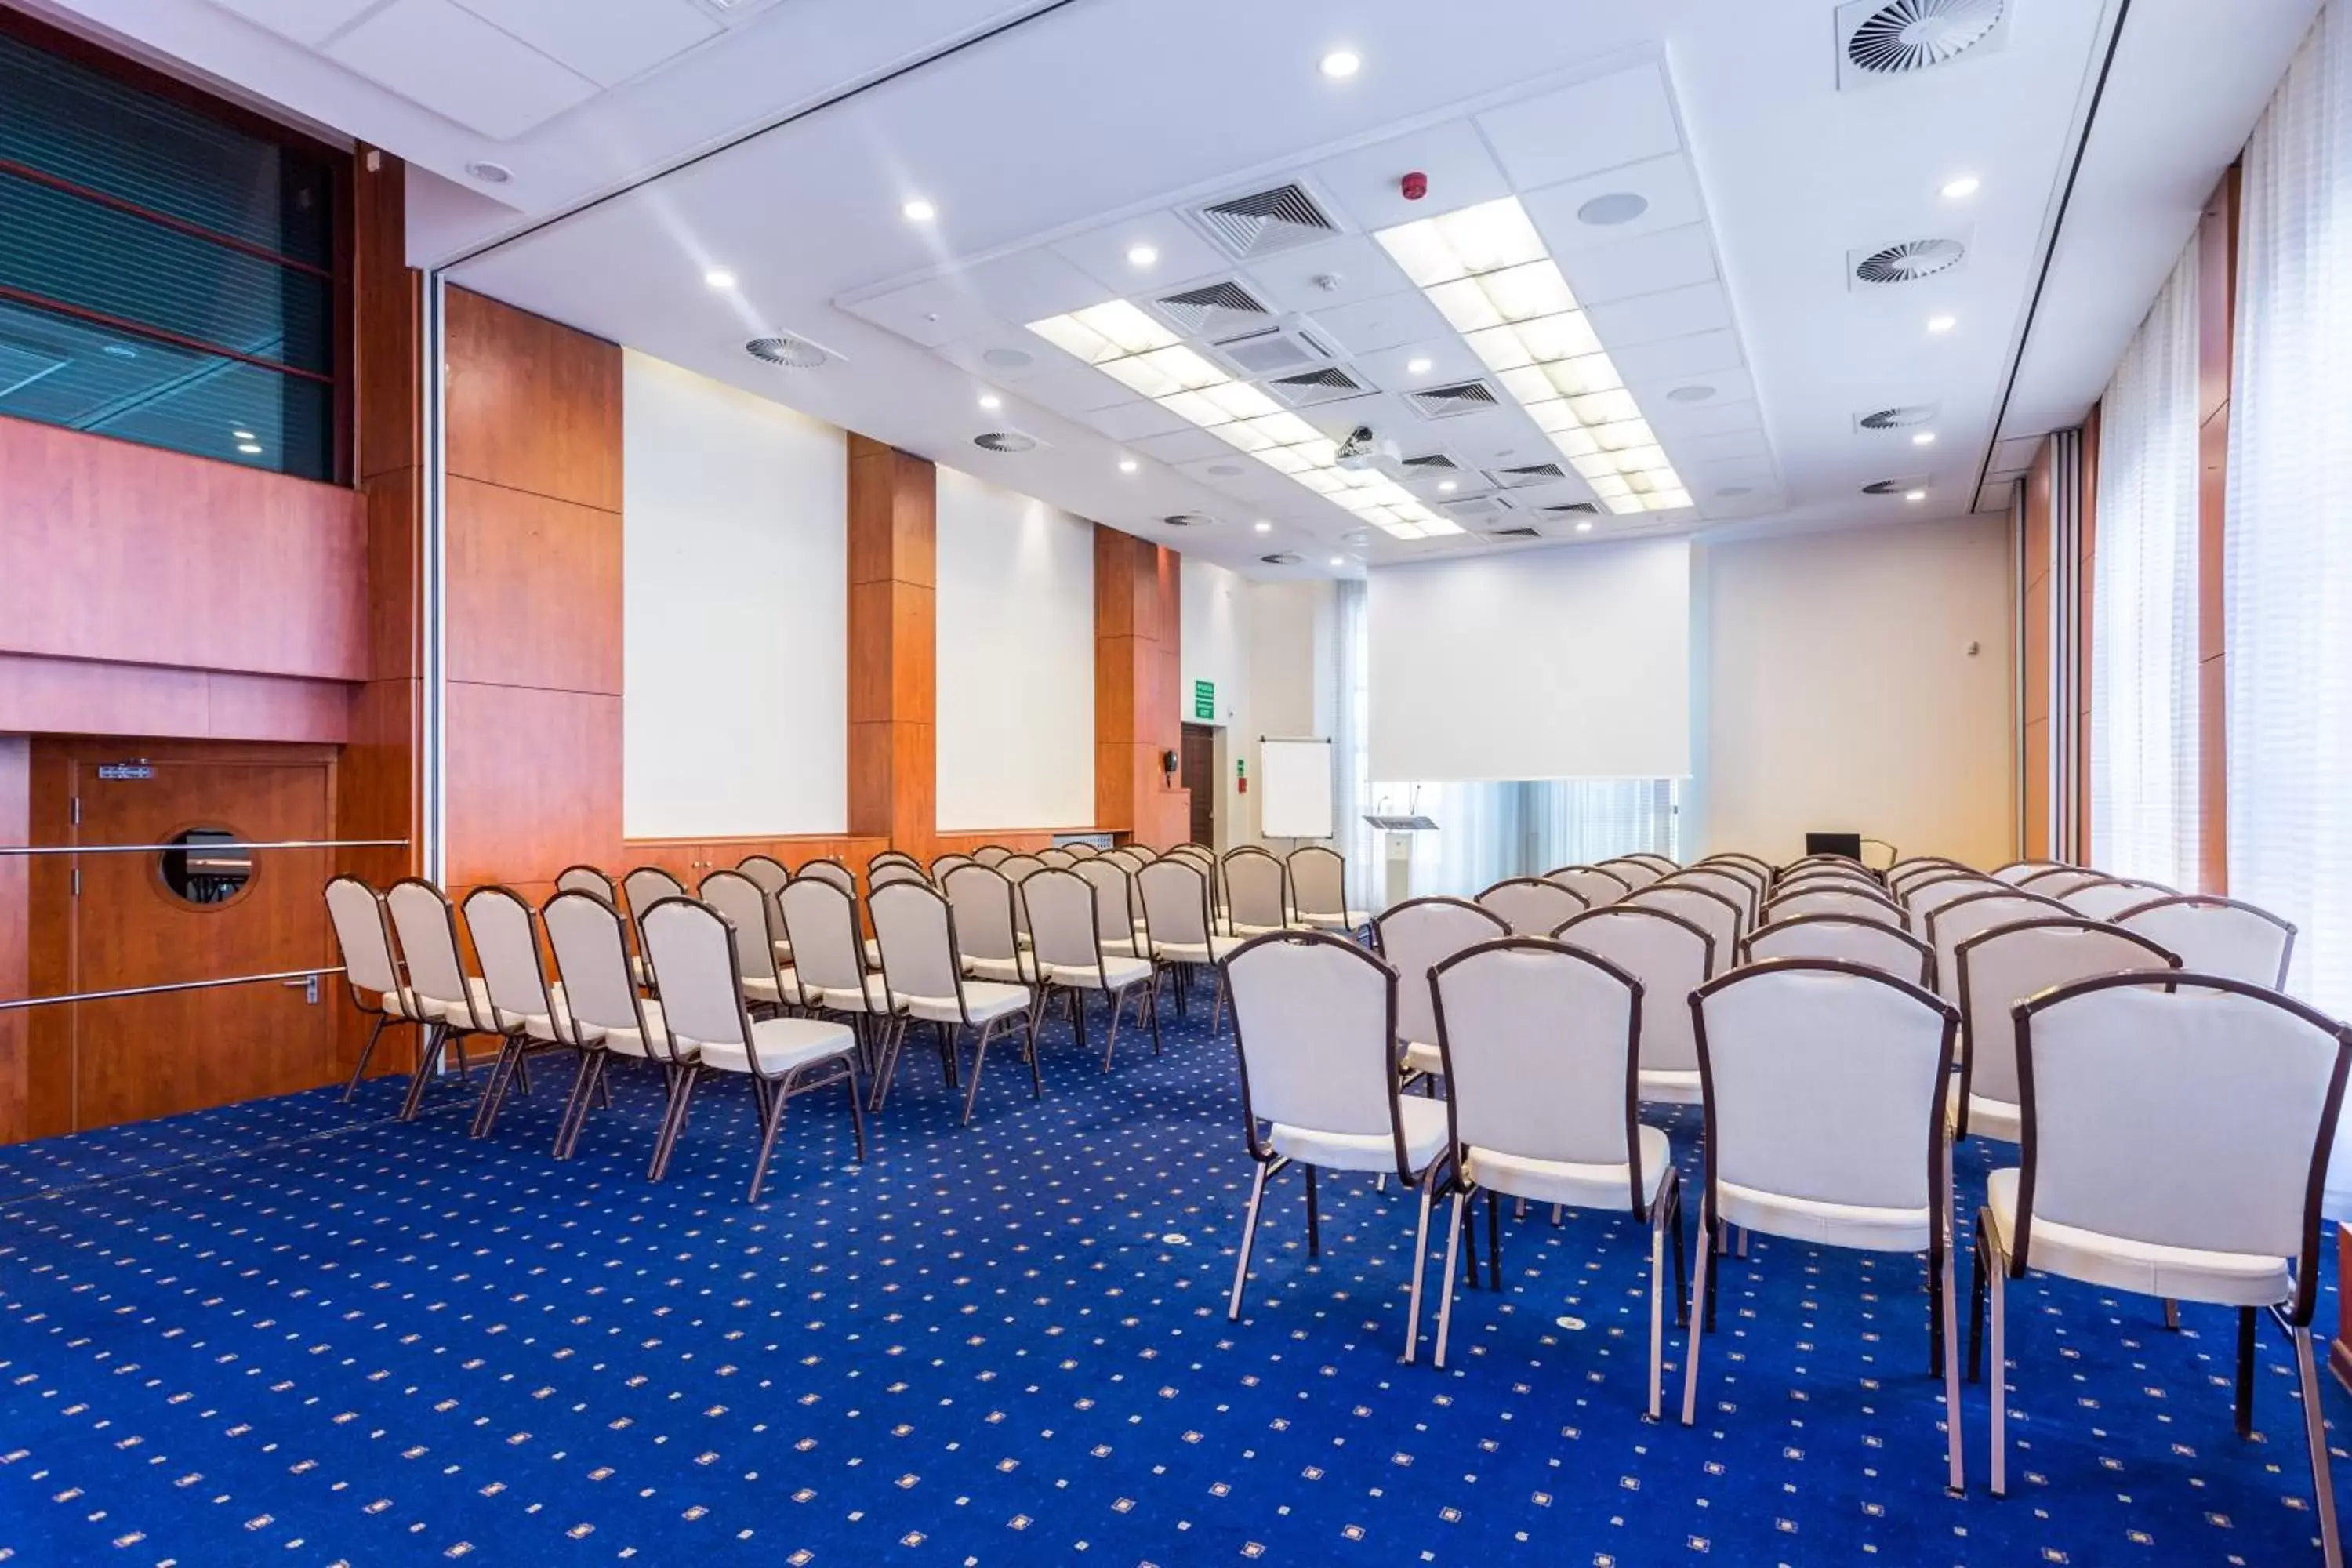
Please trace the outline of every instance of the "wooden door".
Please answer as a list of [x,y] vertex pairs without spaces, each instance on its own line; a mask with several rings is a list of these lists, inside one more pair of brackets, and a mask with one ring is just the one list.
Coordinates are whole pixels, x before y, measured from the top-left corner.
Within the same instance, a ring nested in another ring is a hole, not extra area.
[[[215,831],[247,843],[332,838],[331,755],[313,748],[215,749],[80,742],[63,770],[71,793],[69,841],[78,846],[165,844],[193,833],[199,843],[174,857],[150,853],[76,854],[68,939],[70,984],[76,993],[316,967],[334,962],[321,895],[333,852],[205,850],[201,837]],[[71,1122],[76,1131],[311,1088],[335,1077],[334,1014],[342,998],[339,977],[316,984],[268,983],[79,1004],[71,1006]]]
[[1186,722],[1182,727],[1181,760],[1181,782],[1190,792],[1190,841],[1214,847],[1214,808],[1218,785],[1215,760],[1215,730],[1210,726]]

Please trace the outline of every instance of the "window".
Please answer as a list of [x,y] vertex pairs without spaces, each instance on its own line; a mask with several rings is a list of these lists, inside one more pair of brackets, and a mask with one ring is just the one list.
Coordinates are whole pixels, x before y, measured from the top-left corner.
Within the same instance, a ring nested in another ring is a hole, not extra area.
[[11,17],[0,28],[0,413],[320,480],[337,477],[337,160],[329,152],[274,135],[226,109],[208,114],[170,84],[134,84],[130,68],[102,68],[88,49]]

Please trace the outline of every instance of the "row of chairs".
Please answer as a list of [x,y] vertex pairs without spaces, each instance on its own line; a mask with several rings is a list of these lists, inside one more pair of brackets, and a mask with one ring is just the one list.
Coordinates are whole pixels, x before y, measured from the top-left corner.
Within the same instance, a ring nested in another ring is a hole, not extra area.
[[[1702,1336],[1711,1325],[1721,1237],[1730,1230],[1927,1257],[1931,1367],[1945,1382],[1950,1486],[1963,1488],[1951,1141],[1969,1132],[2020,1144],[2019,1165],[1994,1173],[1975,1224],[1969,1360],[1972,1378],[1989,1299],[1996,1369],[2006,1368],[2003,1282],[2038,1269],[2117,1289],[2239,1309],[2238,1425],[2251,1431],[2254,1331],[2269,1308],[2295,1344],[2324,1541],[2339,1560],[2310,1338],[2318,1274],[2319,1193],[2352,1051],[2352,1031],[2278,991],[2293,929],[2259,910],[2140,885],[2116,915],[2155,921],[2191,959],[2140,930],[2088,917],[2057,897],[2117,880],[2021,865],[1986,875],[1947,862],[1901,862],[1883,875],[1825,858],[1782,868],[1717,857],[1578,910],[1545,932],[1535,892],[1411,900],[1375,921],[1376,953],[1311,932],[1260,936],[1227,960],[1242,1057],[1244,1121],[1255,1171],[1228,1312],[1239,1318],[1266,1182],[1293,1163],[1307,1171],[1309,1254],[1318,1249],[1314,1169],[1393,1174],[1421,1195],[1406,1360],[1418,1349],[1428,1218],[1435,1202],[1453,1199],[1434,1353],[1442,1366],[1451,1330],[1457,1246],[1471,1243],[1468,1205],[1487,1194],[1491,1284],[1496,1284],[1497,1198],[1628,1211],[1651,1227],[1651,1413],[1660,1408],[1668,1233],[1676,1240],[1675,1319],[1690,1325],[1682,1418],[1696,1420]],[[1688,1301],[1679,1262],[1684,1204],[1665,1133],[1638,1120],[1641,1100],[1700,1105],[1704,1118],[1700,1239]],[[1985,889],[1988,881],[2022,897],[2012,916],[1951,943],[1950,996],[1935,990],[1937,951],[1907,927]],[[1893,961],[1758,951],[1771,927],[1845,921],[1891,937]],[[1894,904],[1900,920],[1821,910],[1747,925],[1791,895],[1849,893]],[[1732,963],[1717,968],[1717,933],[1647,895],[1677,888],[1730,907]],[[1997,1369],[1991,1402],[1993,1491],[2006,1490],[2005,1379]],[[1444,1100],[1404,1093],[1418,1076],[1444,1079]],[[1939,891],[1957,874],[1973,891]]]

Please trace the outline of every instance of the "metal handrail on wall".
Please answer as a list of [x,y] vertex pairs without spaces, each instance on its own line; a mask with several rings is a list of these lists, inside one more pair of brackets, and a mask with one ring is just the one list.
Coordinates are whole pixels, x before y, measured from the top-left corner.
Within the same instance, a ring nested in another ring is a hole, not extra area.
[[106,1000],[272,982],[287,984],[344,973],[341,965],[106,990],[0,1001],[0,1013],[45,1005]]
[[200,847],[184,843],[114,845],[0,846],[0,856],[67,855],[169,851],[200,847],[207,851],[229,849],[261,850],[289,850],[358,847],[406,847],[409,841],[404,839],[362,839],[261,841],[205,840]]

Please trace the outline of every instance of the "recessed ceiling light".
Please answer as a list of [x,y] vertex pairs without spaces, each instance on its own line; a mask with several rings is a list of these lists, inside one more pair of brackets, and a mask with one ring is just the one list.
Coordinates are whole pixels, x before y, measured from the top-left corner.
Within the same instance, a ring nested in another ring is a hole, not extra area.
[[488,184],[505,184],[511,179],[511,171],[498,163],[484,161],[475,161],[465,164],[466,173],[477,179]]
[[1427,374],[1433,369],[1433,363],[1428,356],[1416,356],[1409,361],[1406,368],[1409,374],[1416,376]]
[[919,224],[931,222],[937,216],[936,206],[928,200],[918,198],[908,200],[902,205],[901,213],[906,221]]
[[1949,181],[1941,187],[1940,195],[1947,199],[1953,200],[1964,199],[1977,193],[1980,184],[1977,176],[1964,175]]
[[1138,471],[1139,465],[1138,461],[1130,457],[1119,460],[1118,466],[1119,471],[1125,474],[1132,474]]
[[239,443],[236,448],[238,452],[247,455],[259,455],[264,449],[258,443],[248,441]]
[[1129,263],[1136,268],[1149,268],[1156,265],[1160,256],[1158,249],[1150,244],[1139,244],[1129,247],[1126,254]]
[[1273,525],[1267,521],[1259,521],[1254,524],[1254,531],[1259,533],[1270,532]]
[[1666,393],[1667,399],[1680,403],[1695,403],[1706,401],[1716,395],[1717,389],[1710,384],[1698,384],[1675,387]]
[[1950,331],[1957,324],[1956,317],[1947,314],[1930,317],[1926,323],[1928,332],[1940,334]]
[[1340,556],[1332,556],[1329,563],[1335,568],[1343,567],[1346,563],[1344,558]]
[[979,395],[978,401],[979,406],[984,410],[994,411],[1002,407],[1002,398],[993,393],[983,393]]
[[1351,49],[1336,49],[1326,54],[1319,62],[1319,70],[1327,79],[1342,79],[1353,77],[1360,70],[1362,63],[1360,56]]
[[1577,210],[1577,218],[1587,226],[1604,226],[1619,225],[1637,219],[1646,212],[1649,205],[1647,199],[1637,193],[1615,192],[1594,197],[1582,204]]
[[1922,447],[1933,445],[1937,437],[1933,431],[1919,431],[1911,437],[1912,445]]
[[1453,493],[1458,489],[1457,481],[1450,479],[1440,481],[1438,488],[1442,493]]
[[1924,501],[1927,493],[1925,489],[1916,489],[1906,492],[1904,498],[1906,501],[1915,503]]
[[1580,521],[1575,526],[1575,531],[1581,533],[1591,531],[1593,525],[1590,521]]
[[730,290],[736,288],[738,279],[731,270],[721,268],[713,268],[705,270],[705,282],[710,289],[720,290]]
[[250,441],[257,438],[255,433],[249,430],[241,428],[232,430],[233,438],[242,441]]

